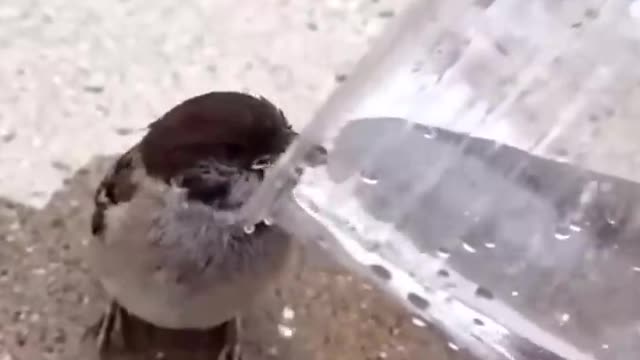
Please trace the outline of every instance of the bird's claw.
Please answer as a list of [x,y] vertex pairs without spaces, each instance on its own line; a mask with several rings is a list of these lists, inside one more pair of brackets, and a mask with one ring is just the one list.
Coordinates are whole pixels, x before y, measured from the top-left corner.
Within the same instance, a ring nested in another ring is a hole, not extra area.
[[242,360],[242,358],[240,342],[242,330],[241,325],[241,320],[239,316],[236,316],[227,327],[226,342],[227,343],[220,352],[218,356],[217,360]]
[[113,335],[120,325],[121,319],[118,305],[115,302],[111,302],[108,306],[105,312],[95,324],[87,328],[83,336],[83,339],[91,338],[95,341],[96,347],[99,353],[102,354],[106,353],[110,349],[114,339]]
[[242,360],[242,358],[239,344],[235,344],[231,345],[226,345],[220,352],[217,358],[217,360]]

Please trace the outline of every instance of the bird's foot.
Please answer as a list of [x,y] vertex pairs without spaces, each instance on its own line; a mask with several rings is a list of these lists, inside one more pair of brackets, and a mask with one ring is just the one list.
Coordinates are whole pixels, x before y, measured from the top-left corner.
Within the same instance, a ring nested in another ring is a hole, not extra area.
[[226,328],[226,339],[224,348],[220,352],[218,356],[217,360],[242,360],[241,348],[240,345],[242,332],[241,319],[238,315],[232,320],[230,320]]
[[96,323],[88,328],[84,334],[84,338],[92,338],[95,342],[97,350],[101,354],[108,352],[116,339],[115,334],[121,329],[122,315],[122,309],[118,304],[112,301],[108,306],[105,312]]

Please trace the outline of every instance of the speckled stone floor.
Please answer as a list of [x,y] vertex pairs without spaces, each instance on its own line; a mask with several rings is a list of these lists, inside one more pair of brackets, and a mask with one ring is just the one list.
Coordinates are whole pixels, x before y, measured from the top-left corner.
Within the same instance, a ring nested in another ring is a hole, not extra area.
[[[141,128],[180,100],[209,90],[245,90],[264,95],[284,109],[297,129],[307,122],[333,89],[343,81],[377,34],[409,0],[337,0],[315,1],[268,0],[158,1],[127,0],[76,2],[60,0],[0,0],[0,215],[0,360],[82,360],[91,358],[90,348],[78,346],[84,329],[98,318],[106,300],[80,257],[89,235],[88,222],[92,192],[110,160],[99,156],[121,152],[139,138]],[[440,333],[405,311],[363,281],[335,267],[299,263],[266,301],[247,316],[245,348],[250,359],[343,360],[406,359],[451,360],[469,358],[465,353],[452,350]],[[584,162],[589,168],[636,180],[639,161],[637,142],[637,104],[638,86],[619,90],[625,96],[611,95],[612,102],[625,100],[624,107],[615,114],[608,104],[576,123],[577,132],[567,132],[550,152],[567,155],[567,147],[584,147],[589,156]],[[554,117],[517,127],[528,140],[536,130],[547,130]]]
[[60,0],[1,0],[0,5],[0,83],[0,195],[19,202],[39,206],[46,204],[50,195],[61,186],[66,167],[76,170],[96,155],[119,153],[136,140],[140,129],[176,103],[194,95],[213,90],[233,90],[248,91],[265,96],[282,108],[297,128],[306,123],[332,90],[346,78],[371,41],[404,6],[408,0],[331,0],[325,1],[253,0],[190,0],[178,2],[167,0],[154,1],[130,0],[75,2]]

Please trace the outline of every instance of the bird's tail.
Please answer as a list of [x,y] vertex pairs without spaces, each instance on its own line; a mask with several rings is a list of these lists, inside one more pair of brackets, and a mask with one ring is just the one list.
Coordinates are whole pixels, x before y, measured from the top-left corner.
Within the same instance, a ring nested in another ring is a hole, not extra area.
[[90,329],[87,334],[95,340],[100,360],[240,360],[239,346],[240,336],[240,326],[238,318],[233,319],[209,329],[195,330],[189,329],[181,330],[161,328],[145,321],[128,312],[124,308],[113,302],[97,324]]

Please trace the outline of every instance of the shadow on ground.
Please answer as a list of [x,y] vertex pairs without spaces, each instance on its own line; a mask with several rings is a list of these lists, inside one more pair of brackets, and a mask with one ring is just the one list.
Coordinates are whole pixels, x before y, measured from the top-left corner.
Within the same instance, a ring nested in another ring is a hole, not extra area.
[[[0,199],[0,336],[0,360],[85,359],[92,357],[80,340],[85,327],[95,321],[105,305],[105,298],[98,284],[92,278],[81,257],[82,249],[89,239],[88,225],[93,189],[113,159],[100,157],[74,174],[70,173],[63,188],[55,194],[44,209],[36,210]],[[429,326],[416,326],[411,317],[366,283],[335,268],[331,269],[302,264],[297,265],[261,306],[245,317],[247,360],[273,359],[338,360],[410,359],[453,360],[467,358],[462,353],[451,350],[442,336]]]

